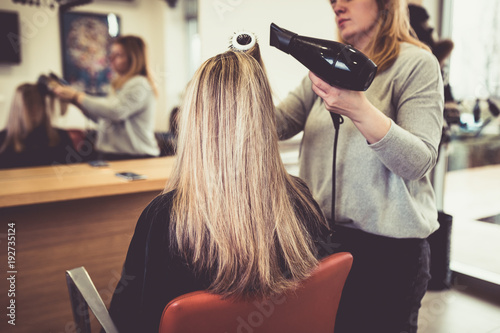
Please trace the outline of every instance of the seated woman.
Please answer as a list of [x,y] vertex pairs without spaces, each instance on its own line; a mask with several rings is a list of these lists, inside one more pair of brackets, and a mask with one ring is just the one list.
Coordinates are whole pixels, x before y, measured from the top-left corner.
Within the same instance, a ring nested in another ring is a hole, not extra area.
[[206,290],[224,297],[245,298],[267,298],[281,293],[307,278],[318,262],[317,241],[327,235],[328,229],[324,216],[303,181],[288,174],[280,158],[274,112],[274,106],[268,81],[262,68],[254,58],[244,53],[229,51],[207,60],[195,74],[187,88],[185,98],[179,114],[179,134],[176,166],[163,194],[155,198],[143,212],[138,221],[126,258],[121,279],[116,288],[110,306],[110,313],[120,332],[157,332],[163,309],[170,300],[182,294],[198,290]]
[[151,157],[159,156],[160,152],[154,133],[155,120],[156,94],[155,86],[151,76],[146,56],[146,45],[140,37],[132,36],[124,36],[116,38],[111,46],[110,55],[110,61],[112,69],[118,75],[112,83],[113,91],[109,96],[105,97],[90,96],[69,86],[58,86],[53,90],[59,97],[72,102],[81,109],[85,116],[97,122],[97,140],[95,144],[96,152],[90,159],[99,159],[114,160]]
[[0,132],[0,169],[69,163],[67,152],[73,150],[73,143],[66,131],[52,127],[51,116],[54,105],[54,98],[46,94],[46,90],[38,84],[25,83],[17,87],[12,103],[6,129]]

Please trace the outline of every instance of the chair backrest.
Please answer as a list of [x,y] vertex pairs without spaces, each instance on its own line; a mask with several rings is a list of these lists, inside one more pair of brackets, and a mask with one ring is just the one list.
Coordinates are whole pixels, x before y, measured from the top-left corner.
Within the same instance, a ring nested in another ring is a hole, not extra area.
[[76,332],[85,333],[91,333],[90,316],[89,318],[88,308],[90,308],[106,333],[118,333],[118,331],[112,320],[102,299],[96,289],[86,269],[83,266],[66,271],[66,279],[76,328]]
[[343,286],[351,268],[353,259],[350,253],[343,252],[331,255],[321,261],[318,267],[309,278],[302,282],[296,290],[288,292],[278,297],[262,301],[233,301],[229,299],[222,299],[217,295],[210,294],[204,291],[199,291],[182,295],[173,300],[165,307],[161,320],[159,333],[185,333],[189,332],[220,333],[266,333],[274,332],[301,333],[305,332],[326,333],[334,332],[335,321]]

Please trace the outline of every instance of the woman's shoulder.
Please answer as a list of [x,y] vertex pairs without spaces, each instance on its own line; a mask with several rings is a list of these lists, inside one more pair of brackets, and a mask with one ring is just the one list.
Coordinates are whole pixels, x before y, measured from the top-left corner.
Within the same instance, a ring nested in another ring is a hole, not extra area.
[[141,97],[153,97],[154,91],[149,79],[142,75],[135,75],[127,80],[120,89],[117,90],[117,93],[122,94],[129,96],[134,100],[138,98],[141,99]]
[[429,51],[411,43],[404,42],[400,44],[400,51],[398,56],[393,65],[381,74],[379,80],[383,79],[387,81],[399,82],[402,84],[406,84],[409,77],[418,77],[428,79],[434,79],[440,76],[440,67],[438,62],[434,55]]
[[[317,212],[321,214],[318,215],[323,215],[321,209],[319,205],[312,194],[306,182],[302,179],[298,177],[294,176],[291,175],[291,178],[295,185],[297,190],[301,193],[303,197],[307,198],[307,203],[308,201],[309,205],[304,205],[304,202],[300,200],[295,202],[295,206],[298,210],[302,210],[306,209],[311,208],[311,204]],[[298,200],[298,198],[294,199]]]
[[130,78],[125,82],[123,87],[134,86],[141,86],[151,88],[151,85],[147,77],[146,77],[142,75],[135,75]]
[[291,179],[304,190],[308,192],[309,192],[309,189],[306,182],[302,179],[299,177],[292,175],[290,175]]
[[144,209],[141,215],[138,220],[135,230],[135,234],[144,234],[149,232],[149,230],[160,228],[162,231],[164,227],[168,227],[173,201],[174,192],[172,190],[171,192],[165,193],[160,194],[150,201],[148,205]]
[[159,215],[157,214],[163,215],[170,212],[172,207],[175,191],[171,191],[169,192],[160,194],[153,199],[144,210],[144,214],[145,213],[149,215],[153,214],[154,215]]
[[[320,241],[325,239],[330,233],[327,220],[322,210],[310,191],[305,181],[298,177],[292,176],[292,179],[295,183],[298,189],[307,200],[308,204],[305,204],[304,201],[295,201],[294,206],[297,215],[302,222],[304,226],[311,236],[313,241],[317,243]],[[317,252],[321,252],[319,248]]]
[[425,49],[413,44],[406,42],[402,42],[400,45],[400,52],[398,58],[399,59],[395,62],[400,64],[400,66],[406,66],[410,63],[423,63],[439,65],[433,53]]

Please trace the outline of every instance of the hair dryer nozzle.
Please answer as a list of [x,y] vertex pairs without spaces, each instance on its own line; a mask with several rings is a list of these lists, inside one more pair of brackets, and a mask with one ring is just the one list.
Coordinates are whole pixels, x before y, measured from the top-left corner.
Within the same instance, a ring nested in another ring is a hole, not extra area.
[[297,34],[279,27],[275,24],[271,22],[270,35],[270,45],[275,47],[279,49],[284,52],[289,53],[289,48],[292,38],[296,36]]
[[326,40],[302,36],[287,30],[281,28],[272,23],[270,31],[270,45],[276,47],[280,50],[291,55],[323,80],[333,86],[337,86],[346,89],[360,91],[365,91],[371,84],[376,74],[377,66],[361,52],[348,45],[333,41]]

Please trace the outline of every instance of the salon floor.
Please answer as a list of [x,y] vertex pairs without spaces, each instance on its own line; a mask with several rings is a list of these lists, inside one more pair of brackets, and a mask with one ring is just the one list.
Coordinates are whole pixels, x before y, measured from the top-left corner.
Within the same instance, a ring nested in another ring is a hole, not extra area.
[[[444,211],[453,216],[451,240],[451,269],[454,271],[451,288],[443,291],[428,291],[423,300],[419,318],[419,333],[500,333],[500,215],[500,165],[496,165],[450,172],[446,174],[444,190]],[[289,140],[280,142],[281,156],[287,170],[294,175],[298,175],[298,151],[301,137],[297,136]]]

